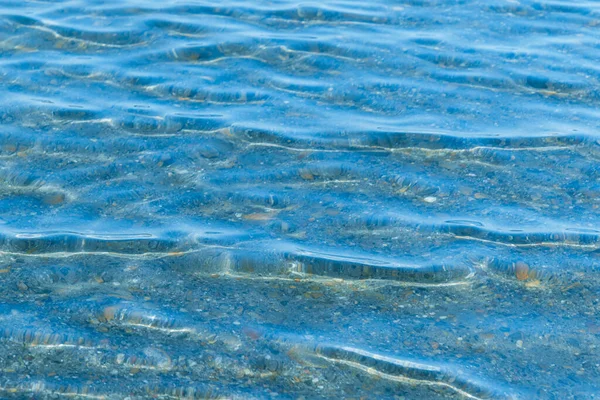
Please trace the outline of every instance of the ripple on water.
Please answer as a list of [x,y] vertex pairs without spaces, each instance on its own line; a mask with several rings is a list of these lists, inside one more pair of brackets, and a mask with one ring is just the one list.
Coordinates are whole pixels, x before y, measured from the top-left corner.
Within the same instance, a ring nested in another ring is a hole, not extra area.
[[598,56],[598,7],[592,2],[537,1],[436,1],[295,3],[291,2],[145,2],[130,0],[119,2],[3,2],[0,12],[0,228],[0,398],[396,398],[594,398],[598,391],[594,357],[600,328],[593,318],[598,312],[600,235],[597,198],[600,193],[598,111],[600,73]]

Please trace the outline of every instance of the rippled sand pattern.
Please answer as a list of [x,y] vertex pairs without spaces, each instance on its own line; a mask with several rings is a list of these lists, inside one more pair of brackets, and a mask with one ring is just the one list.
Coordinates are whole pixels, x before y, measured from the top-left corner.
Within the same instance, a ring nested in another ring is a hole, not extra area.
[[19,399],[594,399],[600,392],[600,3],[592,1],[486,1],[452,0],[291,2],[287,0],[259,1],[23,1],[0,1],[0,398]]

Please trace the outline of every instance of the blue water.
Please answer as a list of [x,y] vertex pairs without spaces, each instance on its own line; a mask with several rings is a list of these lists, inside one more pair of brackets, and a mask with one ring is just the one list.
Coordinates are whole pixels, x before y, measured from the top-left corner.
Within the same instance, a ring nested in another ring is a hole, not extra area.
[[6,1],[0,3],[0,398],[201,399],[591,399],[600,397],[600,2],[491,0],[339,1]]

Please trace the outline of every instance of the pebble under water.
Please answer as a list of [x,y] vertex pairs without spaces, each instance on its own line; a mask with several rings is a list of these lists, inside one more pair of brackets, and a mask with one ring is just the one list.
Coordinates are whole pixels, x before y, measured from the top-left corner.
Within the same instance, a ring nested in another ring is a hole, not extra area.
[[8,1],[0,1],[0,396],[11,399],[588,399],[600,398],[600,2],[547,0],[328,0],[319,2],[269,1],[122,0]]

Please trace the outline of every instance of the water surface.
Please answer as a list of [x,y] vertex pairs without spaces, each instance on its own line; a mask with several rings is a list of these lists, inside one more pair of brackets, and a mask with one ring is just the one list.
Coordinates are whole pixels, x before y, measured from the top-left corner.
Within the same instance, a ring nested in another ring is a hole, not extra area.
[[0,1],[0,397],[9,398],[191,399],[196,398],[280,399],[345,398],[402,399],[595,399],[599,394],[600,160],[600,3],[557,1],[240,1]]

